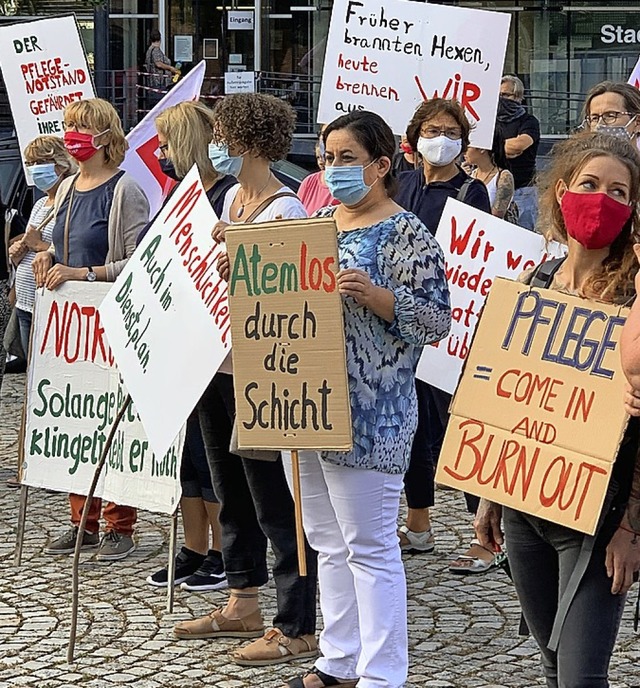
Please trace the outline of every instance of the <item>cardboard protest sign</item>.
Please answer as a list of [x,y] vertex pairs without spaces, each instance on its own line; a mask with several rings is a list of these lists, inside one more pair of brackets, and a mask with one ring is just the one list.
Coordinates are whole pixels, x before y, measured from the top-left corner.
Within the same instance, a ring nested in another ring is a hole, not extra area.
[[203,82],[206,64],[203,60],[172,88],[167,93],[160,102],[155,105],[126,137],[129,147],[125,155],[125,160],[119,167],[130,173],[143,189],[150,203],[150,216],[154,217],[160,208],[164,200],[176,183],[162,172],[158,159],[158,136],[155,126],[155,118],[166,109],[186,101],[198,100]]
[[[88,493],[95,469],[115,417],[128,393],[120,379],[100,318],[98,306],[112,285],[104,283],[67,282],[54,291],[42,290],[37,292],[33,323],[27,389],[27,406],[24,448],[23,481],[26,485],[82,494]],[[179,471],[183,440],[183,433],[162,457],[153,454],[134,406],[130,406],[118,429],[95,495],[118,503],[164,513],[174,513],[180,498]]]
[[335,0],[331,17],[319,104],[318,122],[329,122],[350,110],[371,110],[383,116],[396,134],[403,134],[414,110],[423,101],[437,97],[458,99],[475,128],[471,134],[472,145],[491,149],[502,72],[511,14],[401,0]]
[[239,448],[304,450],[305,449],[348,450],[352,447],[350,403],[346,368],[344,331],[341,298],[337,288],[338,257],[335,222],[331,219],[313,219],[231,226],[227,228],[226,241],[231,267],[229,287],[233,344],[233,359]]
[[0,27],[0,66],[7,91],[21,151],[36,137],[42,135],[52,135],[63,136],[63,110],[70,102],[96,97],[93,86],[78,28],[74,16],[69,15],[7,25]]
[[515,279],[525,270],[539,264],[549,255],[560,255],[565,249],[556,244],[547,246],[544,237],[509,223],[451,198],[446,204],[435,236],[444,253],[452,307],[452,325],[448,337],[433,345],[425,347],[417,368],[418,378],[450,393],[455,390],[483,304],[494,280],[497,276]]
[[436,481],[592,535],[595,530],[614,462],[628,420],[622,402],[624,379],[620,364],[619,341],[627,310],[500,279],[495,281],[488,298],[451,409],[451,416],[436,475]]
[[175,438],[230,349],[230,320],[226,284],[218,275],[216,264],[222,249],[211,237],[211,231],[218,220],[208,199],[195,164],[160,213],[100,307],[100,314],[119,369],[137,407],[151,445],[157,454],[164,454]]

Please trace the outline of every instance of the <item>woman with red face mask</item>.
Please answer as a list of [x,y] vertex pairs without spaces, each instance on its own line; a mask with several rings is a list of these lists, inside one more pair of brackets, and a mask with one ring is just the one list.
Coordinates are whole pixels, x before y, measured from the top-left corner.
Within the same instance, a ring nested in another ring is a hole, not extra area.
[[[640,566],[640,469],[637,419],[631,420],[614,462],[612,476],[595,535],[590,536],[537,517],[481,499],[474,526],[481,545],[495,552],[503,542],[500,519],[502,515],[511,571],[525,620],[540,649],[546,685],[553,688],[607,688],[609,663],[628,591]],[[551,238],[567,243],[568,251],[566,259],[550,261],[522,274],[521,282],[611,304],[626,304],[635,294],[634,277],[638,267],[633,250],[638,222],[637,206],[640,195],[640,155],[631,142],[605,134],[594,133],[577,136],[555,146],[553,162],[542,185],[541,216]],[[620,380],[620,404],[623,400],[624,382]]]
[[[37,287],[53,289],[70,280],[92,282],[100,281],[114,282],[135,249],[137,235],[148,221],[149,205],[146,196],[138,184],[118,167],[124,159],[127,144],[118,114],[111,104],[101,98],[73,102],[66,107],[64,114],[64,145],[71,156],[79,163],[79,173],[61,182],[56,193],[53,210],[55,219],[50,250],[37,253],[32,264]],[[132,535],[137,513],[134,508],[107,503],[104,510],[106,532],[101,542],[98,536],[101,501],[95,498],[91,504],[85,533],[81,533],[83,549],[99,547],[98,558],[107,561],[125,558],[135,547]],[[73,553],[86,497],[72,494],[70,498],[72,528],[46,546],[45,553],[52,555]]]

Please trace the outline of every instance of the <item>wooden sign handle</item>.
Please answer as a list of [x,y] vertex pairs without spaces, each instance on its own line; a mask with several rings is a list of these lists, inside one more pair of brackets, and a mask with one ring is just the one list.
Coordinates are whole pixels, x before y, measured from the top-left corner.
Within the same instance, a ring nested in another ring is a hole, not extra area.
[[298,558],[299,576],[307,576],[307,569],[305,541],[302,512],[302,502],[300,478],[299,456],[297,450],[291,450],[292,471],[293,493],[295,513],[296,538]]

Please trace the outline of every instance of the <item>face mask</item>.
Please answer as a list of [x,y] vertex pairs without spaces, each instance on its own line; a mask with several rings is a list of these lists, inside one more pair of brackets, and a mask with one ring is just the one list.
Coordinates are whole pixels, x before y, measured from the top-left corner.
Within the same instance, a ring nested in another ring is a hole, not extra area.
[[33,182],[38,189],[45,192],[54,187],[60,179],[60,175],[57,174],[55,170],[55,163],[45,163],[41,164],[34,164],[29,168]]
[[414,152],[412,147],[411,146],[408,142],[401,142],[400,145],[400,149],[406,154],[411,154]]
[[417,144],[418,152],[432,165],[437,167],[449,165],[460,155],[462,148],[462,139],[454,140],[448,138],[447,136],[442,135],[434,138],[430,138],[420,137]]
[[80,162],[86,161],[95,155],[103,145],[95,145],[95,139],[110,131],[108,129],[96,135],[72,131],[65,132],[64,137],[64,144],[70,155]]
[[228,145],[210,143],[208,149],[208,155],[215,170],[221,174],[230,175],[236,177],[240,174],[244,160],[244,156],[229,156]]
[[574,239],[587,249],[593,250],[602,249],[611,245],[620,234],[624,226],[631,216],[632,206],[617,201],[603,193],[577,193],[567,190],[561,200],[560,206],[568,235]]
[[167,158],[161,158],[158,160],[161,169],[163,173],[168,177],[176,181],[182,181],[182,178],[178,176],[175,169],[174,164],[172,160]]
[[632,124],[636,117],[634,117],[625,125],[610,125],[598,124],[595,129],[595,132],[609,135],[627,140],[631,139],[633,135],[628,131],[627,127]]
[[364,167],[362,165],[350,166],[332,166],[326,167],[324,173],[325,183],[331,194],[335,199],[346,205],[350,206],[355,205],[365,198],[373,186],[367,186],[364,180],[364,170],[375,162],[373,161]]

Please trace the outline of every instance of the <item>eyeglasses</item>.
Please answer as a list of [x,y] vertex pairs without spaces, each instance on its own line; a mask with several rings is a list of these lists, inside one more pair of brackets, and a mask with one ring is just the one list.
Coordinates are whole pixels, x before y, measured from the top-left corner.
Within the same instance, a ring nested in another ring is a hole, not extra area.
[[455,128],[447,128],[441,129],[433,127],[429,127],[420,131],[420,136],[425,138],[432,139],[437,137],[443,135],[452,140],[457,140],[461,139],[462,135],[462,130]]
[[599,114],[587,115],[584,120],[585,123],[591,125],[601,122],[606,125],[615,124],[621,116],[635,117],[637,113],[613,111],[609,111]]
[[62,126],[64,131],[69,131],[67,130],[75,129],[76,131],[80,129],[89,129],[91,128],[82,123],[70,122],[64,122],[63,120]]
[[510,92],[500,92],[500,94],[499,95],[505,98],[513,100],[518,100],[518,96],[514,93]]
[[169,145],[167,144],[162,144],[158,146],[158,150],[164,155],[167,153]]

